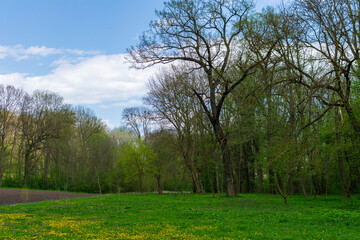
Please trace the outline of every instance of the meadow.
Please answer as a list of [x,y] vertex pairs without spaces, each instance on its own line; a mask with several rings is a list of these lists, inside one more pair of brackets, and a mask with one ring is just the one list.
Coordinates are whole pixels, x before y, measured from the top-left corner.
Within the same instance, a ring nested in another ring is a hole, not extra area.
[[187,194],[116,194],[107,196],[44,202],[6,206],[0,206],[0,239],[205,239],[360,239],[360,196],[353,196],[345,207],[342,196],[319,196],[315,198],[305,198],[301,196],[290,196],[287,207],[280,196],[252,194],[242,194],[232,198],[220,198],[207,194],[203,195]]

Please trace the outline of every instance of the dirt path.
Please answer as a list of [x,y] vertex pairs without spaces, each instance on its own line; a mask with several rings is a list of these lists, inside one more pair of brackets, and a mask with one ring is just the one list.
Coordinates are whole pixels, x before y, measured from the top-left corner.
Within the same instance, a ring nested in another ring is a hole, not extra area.
[[0,205],[9,205],[21,203],[25,203],[45,201],[65,199],[84,197],[88,197],[97,196],[96,194],[87,194],[73,193],[59,192],[45,191],[35,190],[15,189],[0,189]]

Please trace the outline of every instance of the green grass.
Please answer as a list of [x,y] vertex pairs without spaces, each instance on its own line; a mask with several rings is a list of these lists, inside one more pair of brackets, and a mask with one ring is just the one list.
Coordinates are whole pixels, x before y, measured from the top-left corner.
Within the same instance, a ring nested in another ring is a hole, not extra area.
[[152,194],[122,194],[101,197],[87,198],[7,206],[0,206],[0,236],[4,239],[205,239],[360,239],[360,196],[353,196],[346,207],[341,196],[320,197],[307,199],[297,196],[289,198],[289,204],[285,206],[280,196],[243,194],[235,198],[219,198],[208,195],[178,194],[166,194],[162,195]]

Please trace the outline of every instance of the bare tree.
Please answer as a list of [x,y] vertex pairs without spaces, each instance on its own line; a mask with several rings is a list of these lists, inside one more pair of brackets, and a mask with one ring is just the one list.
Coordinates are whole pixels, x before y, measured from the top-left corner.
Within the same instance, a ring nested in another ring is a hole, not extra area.
[[[225,173],[224,177],[228,196],[235,196],[233,181],[233,169],[230,157],[230,150],[228,142],[228,134],[221,124],[220,119],[224,102],[228,95],[246,79],[252,74],[252,70],[258,65],[258,60],[251,57],[248,50],[248,44],[240,39],[245,26],[244,22],[253,6],[253,2],[244,0],[172,0],[165,3],[164,10],[155,12],[159,19],[150,23],[150,30],[141,36],[139,45],[128,50],[135,67],[146,67],[160,63],[168,63],[176,61],[186,62],[193,65],[189,71],[199,70],[208,83],[208,88],[204,93],[197,89],[192,89],[212,125],[215,136],[221,147]],[[234,75],[229,73],[232,65],[240,70]],[[233,65],[235,57],[237,62]],[[263,57],[268,57],[269,52]]]
[[24,150],[24,184],[26,185],[30,179],[30,177],[36,168],[37,164],[40,160],[40,150],[44,148],[44,144],[48,141],[59,137],[61,133],[61,125],[66,123],[60,116],[66,108],[64,109],[63,98],[54,93],[45,91],[35,91],[31,96],[27,94],[24,96],[21,108],[21,113],[19,117],[21,128],[21,137],[23,138]]
[[122,117],[125,125],[131,128],[139,139],[143,137],[145,142],[147,142],[147,139],[150,132],[150,125],[152,118],[152,114],[151,110],[145,107],[131,107],[129,108],[125,108],[122,113]]
[[[11,146],[11,139],[14,138],[17,119],[17,115],[16,115],[20,105],[21,99],[23,95],[23,91],[12,86],[6,86],[0,85],[0,142],[1,146],[0,163],[0,186],[1,186],[5,165],[7,149]],[[9,161],[11,162],[11,158]]]
[[295,0],[292,8],[283,10],[283,23],[278,25],[278,33],[283,35],[283,43],[285,43],[279,52],[282,57],[285,64],[292,69],[297,76],[292,81],[302,85],[311,92],[311,97],[315,99],[326,107],[323,113],[315,118],[311,123],[318,120],[333,107],[339,107],[344,108],[357,135],[360,136],[360,120],[356,117],[351,103],[352,95],[352,83],[359,78],[355,75],[358,70],[358,62],[360,58],[360,34],[359,30],[360,20],[360,5],[359,1],[351,0],[341,0],[337,1],[333,0],[324,1],[320,0]]
[[201,123],[203,119],[201,116],[203,115],[201,107],[193,96],[192,90],[195,85],[200,85],[196,82],[196,78],[194,75],[191,79],[189,76],[185,79],[182,71],[174,67],[171,69],[160,73],[155,77],[151,79],[148,85],[149,90],[148,95],[145,99],[145,103],[153,107],[156,111],[158,120],[165,120],[169,122],[172,127],[176,130],[177,136],[177,144],[183,159],[185,165],[190,172],[195,192],[198,193],[203,193],[204,191],[199,179],[199,174],[197,170],[197,160],[195,156],[197,146],[196,141],[196,136],[203,124]]

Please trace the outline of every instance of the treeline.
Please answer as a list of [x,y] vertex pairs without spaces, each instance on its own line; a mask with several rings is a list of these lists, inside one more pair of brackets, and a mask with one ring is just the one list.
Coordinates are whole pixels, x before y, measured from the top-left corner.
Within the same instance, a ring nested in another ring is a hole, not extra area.
[[[97,169],[90,163],[98,161],[91,152],[95,150],[96,142],[104,138],[105,127],[99,119],[88,109],[81,107],[72,107],[63,103],[63,99],[59,95],[46,91],[36,91],[31,95],[12,86],[6,86],[0,85],[1,105],[0,113],[1,125],[1,145],[0,182],[2,186],[13,187],[46,188],[85,191],[89,191],[95,175],[104,169]],[[105,161],[102,166],[109,169]],[[113,147],[109,144],[108,148]]]
[[175,148],[175,134],[171,131],[165,131],[160,129],[151,132],[147,130],[152,116],[148,110],[140,108],[124,109],[124,121],[131,129],[121,128],[109,130],[102,120],[95,116],[93,110],[80,106],[72,106],[64,103],[62,97],[57,94],[47,91],[36,91],[31,94],[11,86],[0,85],[0,128],[1,132],[0,185],[4,187],[9,187],[43,189],[50,189],[81,192],[111,193],[138,191],[158,191],[162,193],[162,189],[180,191],[191,188],[191,183],[187,179],[187,175],[179,166],[179,157]]
[[351,0],[332,1],[314,0],[295,0],[276,9],[267,7],[260,13],[253,13],[253,1],[227,0],[173,0],[165,3],[163,10],[156,12],[159,19],[150,24],[150,29],[140,37],[140,43],[127,51],[135,67],[142,68],[161,63],[166,65],[148,82],[148,93],[144,100],[148,107],[125,108],[122,116],[125,128],[110,131],[89,109],[64,105],[60,96],[47,92],[36,92],[31,96],[12,87],[3,88],[1,124],[2,135],[1,174],[4,185],[62,189],[74,191],[102,192],[171,190],[176,191],[211,192],[215,194],[233,196],[239,193],[261,193],[280,194],[286,203],[288,194],[302,194],[306,197],[310,195],[343,193],[346,201],[352,194],[360,192],[360,56],[360,10],[359,1]]
[[279,193],[286,203],[288,194],[300,193],[304,196],[331,193],[343,193],[346,200],[354,193],[360,192],[359,152],[360,123],[359,106],[360,3],[355,0],[328,1],[318,0],[296,0],[276,8],[266,8],[260,13],[253,13],[253,1],[211,0],[174,0],[165,3],[163,10],[157,12],[158,20],[151,23],[149,30],[140,37],[140,43],[127,50],[135,67],[142,68],[161,63],[168,66],[150,81],[148,95],[144,101],[154,108],[158,120],[166,121],[176,132],[177,144],[183,163],[191,177],[195,192],[211,191],[220,193],[224,190],[229,197],[241,192]]

